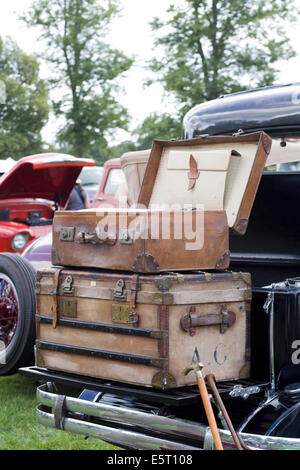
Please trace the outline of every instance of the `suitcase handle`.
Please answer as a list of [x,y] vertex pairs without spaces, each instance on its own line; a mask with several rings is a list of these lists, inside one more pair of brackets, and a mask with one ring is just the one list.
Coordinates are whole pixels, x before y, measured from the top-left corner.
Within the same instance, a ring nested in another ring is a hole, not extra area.
[[220,325],[220,333],[223,334],[226,332],[227,328],[231,326],[235,323],[236,319],[236,314],[231,311],[227,311],[227,305],[222,305],[220,314],[210,314],[198,315],[195,311],[195,307],[191,307],[189,313],[183,316],[180,321],[181,328],[192,336],[196,334],[195,328],[198,327],[216,325]]
[[113,245],[117,242],[116,241],[117,238],[115,233],[106,232],[106,231],[101,232],[99,231],[91,233],[81,231],[81,232],[78,233],[77,239],[79,243],[88,244],[86,243],[96,244],[100,244]]

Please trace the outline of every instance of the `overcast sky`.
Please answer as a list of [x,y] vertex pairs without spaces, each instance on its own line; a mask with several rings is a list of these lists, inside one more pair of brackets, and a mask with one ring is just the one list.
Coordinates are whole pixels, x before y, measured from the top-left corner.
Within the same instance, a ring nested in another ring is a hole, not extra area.
[[[154,16],[162,16],[171,3],[180,3],[180,0],[120,0],[120,4],[123,5],[123,17],[114,21],[112,26],[111,39],[114,46],[120,48],[128,55],[133,55],[137,56],[136,64],[128,74],[128,78],[122,82],[125,90],[120,99],[122,104],[128,108],[132,118],[131,128],[136,127],[152,111],[162,112],[172,109],[172,104],[164,101],[162,106],[162,87],[157,84],[145,89],[142,85],[143,79],[147,77],[147,72],[143,68],[145,61],[153,56],[153,40],[149,23]],[[11,36],[25,52],[30,53],[40,52],[40,46],[37,40],[37,30],[27,28],[18,19],[19,14],[27,10],[33,0],[0,0],[0,36]],[[278,83],[300,82],[300,23],[290,27],[290,34],[292,45],[299,55],[294,59],[280,64],[280,71]],[[51,122],[45,129],[44,138],[51,139],[54,127]],[[121,133],[119,137],[121,140],[127,138],[126,134]],[[42,74],[46,73],[45,69],[41,69]],[[300,8],[300,0],[296,1]]]

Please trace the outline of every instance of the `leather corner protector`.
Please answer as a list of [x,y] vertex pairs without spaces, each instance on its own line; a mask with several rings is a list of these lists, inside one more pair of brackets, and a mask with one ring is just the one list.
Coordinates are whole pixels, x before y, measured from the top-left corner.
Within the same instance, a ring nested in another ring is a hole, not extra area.
[[244,235],[246,232],[248,224],[249,219],[239,219],[239,221],[233,226],[233,230],[237,233],[241,235]]
[[241,274],[244,282],[249,286],[253,285],[252,284],[252,282],[251,273],[242,272]]
[[159,265],[156,259],[151,255],[147,253],[144,253],[137,256],[134,262],[133,267],[134,272],[141,273],[159,273],[160,271]]
[[262,142],[264,150],[265,151],[267,155],[269,155],[271,148],[272,144],[272,140],[271,139],[268,135],[264,134],[262,137]]
[[169,290],[172,286],[175,280],[174,276],[167,275],[156,279],[154,282],[154,283],[160,292],[164,292],[169,291]]
[[230,252],[227,250],[219,257],[215,266],[216,269],[225,269],[229,267],[230,261]]
[[174,377],[168,372],[163,371],[159,371],[153,376],[152,380],[152,384],[153,388],[164,390],[176,387],[176,381]]

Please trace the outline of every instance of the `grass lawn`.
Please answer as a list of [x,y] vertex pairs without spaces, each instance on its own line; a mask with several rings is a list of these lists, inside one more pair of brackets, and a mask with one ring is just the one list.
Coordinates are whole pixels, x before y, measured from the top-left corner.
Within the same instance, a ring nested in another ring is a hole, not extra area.
[[36,382],[30,378],[16,374],[8,377],[0,377],[0,450],[117,450],[117,448],[97,439],[91,438],[86,439],[82,436],[48,428],[36,423],[36,417],[35,413],[36,403]]

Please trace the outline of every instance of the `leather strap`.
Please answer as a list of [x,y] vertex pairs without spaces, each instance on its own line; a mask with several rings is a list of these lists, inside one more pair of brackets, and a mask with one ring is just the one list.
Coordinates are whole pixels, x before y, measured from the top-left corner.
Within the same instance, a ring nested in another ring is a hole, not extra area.
[[197,163],[195,159],[191,153],[190,158],[189,164],[190,166],[190,171],[188,172],[188,176],[189,182],[188,191],[193,189],[195,187],[196,181],[199,177],[200,173],[197,168]]
[[54,276],[54,284],[53,299],[52,308],[53,316],[53,320],[52,324],[53,328],[56,328],[58,321],[58,299],[59,283],[59,279],[62,268],[60,268],[56,270]]
[[130,309],[133,310],[135,309],[136,305],[137,292],[140,290],[139,277],[139,275],[138,274],[134,274],[132,277],[131,281],[130,290]]

